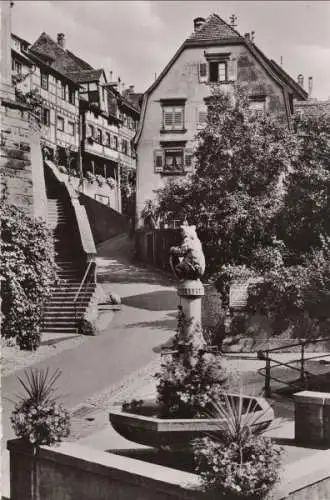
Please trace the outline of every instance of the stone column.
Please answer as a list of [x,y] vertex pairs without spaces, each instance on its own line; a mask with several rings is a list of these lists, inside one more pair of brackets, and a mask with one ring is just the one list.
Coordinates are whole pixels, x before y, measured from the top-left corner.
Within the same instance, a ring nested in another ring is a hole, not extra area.
[[186,340],[191,339],[195,348],[198,349],[205,347],[206,343],[202,333],[201,316],[201,308],[202,298],[204,295],[204,287],[201,281],[199,280],[186,280],[181,283],[178,288],[178,295],[180,298],[180,303],[187,322],[185,333]]
[[295,412],[295,440],[300,443],[326,445],[330,445],[330,393],[319,392],[315,391],[302,391],[294,394]]
[[13,93],[11,78],[11,1],[7,0],[1,0],[0,3],[0,93],[1,97],[11,98]]

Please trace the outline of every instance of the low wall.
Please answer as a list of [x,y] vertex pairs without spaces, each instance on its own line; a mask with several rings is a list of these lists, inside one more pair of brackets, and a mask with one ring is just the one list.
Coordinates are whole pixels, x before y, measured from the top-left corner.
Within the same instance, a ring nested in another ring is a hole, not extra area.
[[[197,475],[138,460],[93,449],[73,443],[63,443],[55,448],[43,447],[36,454],[20,440],[8,440],[7,447],[10,452],[10,462],[11,500],[61,500],[65,499],[80,500],[108,500],[112,498],[119,500],[173,500],[177,499],[200,500],[207,498],[198,490],[201,481]],[[315,451],[316,454],[292,463],[286,466],[283,472],[281,482],[274,493],[273,500],[281,500],[285,498],[291,500],[317,500],[329,498],[330,486],[330,450]]]
[[128,217],[117,212],[111,208],[83,194],[79,194],[79,202],[85,207],[95,241],[97,243],[105,241],[116,235],[123,233],[128,232],[129,228],[129,221]]

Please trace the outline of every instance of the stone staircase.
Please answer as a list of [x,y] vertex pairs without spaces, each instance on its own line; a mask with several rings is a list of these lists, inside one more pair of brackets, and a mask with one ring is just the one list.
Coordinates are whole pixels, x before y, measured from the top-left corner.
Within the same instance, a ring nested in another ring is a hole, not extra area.
[[55,198],[48,198],[48,225],[53,232],[54,237],[55,255],[55,261],[59,268],[58,275],[60,279],[59,283],[54,285],[52,296],[45,305],[43,318],[42,331],[49,333],[77,333],[77,318],[82,317],[88,306],[96,288],[95,280],[87,279],[79,293],[79,298],[75,306],[74,300],[79,289],[87,266],[82,262],[79,243],[77,239],[76,229],[72,219],[70,217],[68,208],[66,202],[59,197]]

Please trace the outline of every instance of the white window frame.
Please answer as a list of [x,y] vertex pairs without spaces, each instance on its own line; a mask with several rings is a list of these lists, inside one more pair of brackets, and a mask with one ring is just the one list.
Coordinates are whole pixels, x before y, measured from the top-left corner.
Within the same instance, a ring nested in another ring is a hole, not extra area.
[[[57,116],[56,127],[57,130],[63,132],[64,132],[64,128],[65,122],[64,117],[60,116]],[[62,124],[60,128],[59,126],[59,123],[63,124],[63,126]]]

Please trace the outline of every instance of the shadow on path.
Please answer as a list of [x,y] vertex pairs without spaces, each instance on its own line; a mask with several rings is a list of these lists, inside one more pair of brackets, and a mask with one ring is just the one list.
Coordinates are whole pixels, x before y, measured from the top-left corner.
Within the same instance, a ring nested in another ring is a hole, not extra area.
[[152,311],[164,311],[173,310],[177,309],[178,299],[176,291],[172,290],[159,290],[161,291],[156,291],[125,297],[122,299],[122,303],[129,306],[136,308]]

